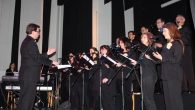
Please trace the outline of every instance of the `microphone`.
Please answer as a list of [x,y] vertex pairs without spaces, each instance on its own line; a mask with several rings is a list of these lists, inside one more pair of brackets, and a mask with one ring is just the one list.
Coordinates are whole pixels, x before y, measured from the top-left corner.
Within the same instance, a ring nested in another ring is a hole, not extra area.
[[140,46],[140,43],[139,43],[137,44],[136,44],[130,47],[133,48],[131,49],[136,48]]

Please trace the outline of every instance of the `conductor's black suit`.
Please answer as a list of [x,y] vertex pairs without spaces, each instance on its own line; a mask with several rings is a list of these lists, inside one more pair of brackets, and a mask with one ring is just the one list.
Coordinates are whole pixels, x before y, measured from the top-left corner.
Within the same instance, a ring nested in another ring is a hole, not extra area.
[[36,84],[39,80],[40,78],[40,74],[41,66],[44,65],[51,65],[52,63],[51,59],[50,61],[47,54],[40,54],[36,42],[32,37],[28,36],[23,40],[20,50],[21,54],[21,65],[19,73],[20,88],[21,88],[19,100],[18,110],[32,110],[36,93]]

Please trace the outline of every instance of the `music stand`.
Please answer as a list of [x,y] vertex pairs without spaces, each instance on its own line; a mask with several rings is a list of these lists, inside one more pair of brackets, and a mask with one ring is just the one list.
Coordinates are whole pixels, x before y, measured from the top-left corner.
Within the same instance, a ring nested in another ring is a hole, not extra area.
[[[61,74],[60,74],[55,73],[55,93],[54,97],[55,101],[55,107],[53,108],[57,109],[58,105],[59,94],[60,82],[61,84]],[[57,65],[57,70],[56,71],[63,69],[65,69],[73,66],[69,65],[71,64],[66,64],[64,65]],[[54,87],[54,82],[53,84],[53,89]],[[60,75],[59,77],[58,75],[59,75]],[[56,105],[56,103],[57,103],[57,104]]]
[[[136,65],[134,65],[132,70],[136,71],[133,69],[135,69],[137,65],[139,65],[141,61],[144,57],[147,52],[151,49],[151,46],[149,46],[146,48],[147,49],[143,51],[140,56],[138,60]],[[142,91],[142,78],[140,83],[139,81],[139,84],[141,88],[141,93],[143,93]],[[142,99],[141,106],[142,104],[142,109],[144,109],[143,106],[143,94],[142,94],[141,101]],[[130,78],[129,77],[132,71],[130,72],[126,75],[126,78]],[[141,73],[142,75],[142,72]]]
[[[82,96],[83,96],[82,99],[82,110],[84,110],[85,98],[85,74],[83,70],[82,71],[82,76],[83,80],[82,85],[83,83]],[[84,52],[82,58],[86,60],[91,66],[94,66],[95,65],[95,61],[94,63]],[[93,72],[92,76],[91,74],[88,79],[90,80],[94,74]]]
[[[108,82],[107,84],[109,85],[112,81],[113,79],[117,77],[117,76],[120,72],[121,70],[121,77],[122,77],[121,81],[121,85],[122,99],[122,110],[124,110],[125,103],[124,96],[124,69],[123,71],[124,66],[122,65],[125,65],[126,62],[129,61],[134,60],[132,59],[127,57],[122,54],[119,54],[126,59],[124,60],[126,61],[120,62],[122,64],[120,68],[115,72],[114,73],[114,74]],[[132,68],[126,65],[125,68],[126,67],[132,71],[129,72],[129,76],[132,72],[134,73],[139,84],[140,85],[139,79],[136,73],[135,69],[136,65],[132,70]],[[108,60],[109,60],[116,65],[117,62],[112,59],[108,58]]]

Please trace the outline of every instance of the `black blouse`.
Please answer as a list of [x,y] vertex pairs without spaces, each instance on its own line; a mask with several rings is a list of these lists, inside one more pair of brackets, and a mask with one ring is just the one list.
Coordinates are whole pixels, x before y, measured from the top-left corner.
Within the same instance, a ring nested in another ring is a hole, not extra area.
[[165,80],[182,80],[183,72],[182,66],[181,61],[182,63],[183,50],[183,46],[179,40],[176,40],[172,42],[172,45],[170,49],[166,48],[167,44],[164,47],[161,54],[162,56],[162,79]]

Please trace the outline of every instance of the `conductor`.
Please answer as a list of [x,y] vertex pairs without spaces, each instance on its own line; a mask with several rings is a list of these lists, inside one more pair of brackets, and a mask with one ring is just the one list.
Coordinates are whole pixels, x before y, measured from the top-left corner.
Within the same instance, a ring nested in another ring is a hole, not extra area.
[[45,53],[41,54],[38,49],[38,47],[36,41],[39,38],[40,34],[40,26],[36,24],[30,23],[26,28],[26,32],[27,36],[26,37],[23,41],[20,48],[21,58],[21,66],[19,72],[19,76],[20,88],[21,92],[20,92],[18,108],[17,110],[32,110],[36,94],[36,85],[40,78],[40,72],[42,65],[46,65],[51,66],[52,64],[56,66],[58,65],[58,62],[50,60],[49,57],[51,55],[55,53],[55,49],[48,49],[47,53]]

